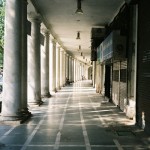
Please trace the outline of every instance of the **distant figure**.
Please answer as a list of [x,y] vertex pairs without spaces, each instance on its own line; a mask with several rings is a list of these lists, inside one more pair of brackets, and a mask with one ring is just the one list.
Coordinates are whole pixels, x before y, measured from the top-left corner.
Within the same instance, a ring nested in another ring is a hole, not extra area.
[[69,81],[69,80],[66,76],[66,85],[71,83]]
[[82,80],[84,80],[84,76],[82,74]]
[[86,79],[84,75],[82,76],[82,80],[85,80]]

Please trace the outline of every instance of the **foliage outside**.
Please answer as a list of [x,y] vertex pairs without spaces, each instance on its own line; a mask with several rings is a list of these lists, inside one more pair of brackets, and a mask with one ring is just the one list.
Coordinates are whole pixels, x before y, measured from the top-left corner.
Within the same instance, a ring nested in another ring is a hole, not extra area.
[[3,62],[3,57],[4,43],[4,27],[5,13],[5,0],[0,0],[0,66],[2,66]]

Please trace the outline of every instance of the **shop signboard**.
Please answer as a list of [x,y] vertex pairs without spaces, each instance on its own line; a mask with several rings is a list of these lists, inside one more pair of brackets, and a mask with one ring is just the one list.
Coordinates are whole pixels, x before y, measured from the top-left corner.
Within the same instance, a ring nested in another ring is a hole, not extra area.
[[120,36],[120,35],[119,31],[114,31],[109,34],[109,35],[102,43],[103,47],[102,45],[102,60],[104,61],[109,59],[113,59],[113,61],[117,61],[125,58],[126,54],[126,41],[124,36]]
[[103,51],[102,49],[103,53],[103,61],[107,60],[108,59],[112,58],[113,54],[113,33],[112,33],[102,42],[103,46]]
[[97,49],[97,61],[101,63],[103,61],[102,57],[103,58],[102,45],[103,44],[100,44]]

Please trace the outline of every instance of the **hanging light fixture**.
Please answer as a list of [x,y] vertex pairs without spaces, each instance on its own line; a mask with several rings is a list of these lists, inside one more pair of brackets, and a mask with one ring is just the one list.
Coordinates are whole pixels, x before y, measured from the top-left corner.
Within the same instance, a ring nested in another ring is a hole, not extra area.
[[79,45],[78,51],[82,50],[81,49],[81,45]]
[[79,50],[81,50],[81,45],[79,45]]
[[76,39],[80,39],[80,32],[78,30]]
[[81,0],[77,0],[77,9],[75,13],[78,14],[83,14],[83,12],[81,6]]

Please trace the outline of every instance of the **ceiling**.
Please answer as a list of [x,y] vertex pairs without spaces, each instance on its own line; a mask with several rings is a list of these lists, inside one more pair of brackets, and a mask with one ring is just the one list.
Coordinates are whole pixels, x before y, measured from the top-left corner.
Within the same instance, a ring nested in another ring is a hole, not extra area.
[[[124,3],[124,0],[83,0],[81,1],[82,5],[83,14],[77,14],[75,13],[77,8],[77,0],[30,0],[28,6],[28,12],[33,11],[35,6],[37,12],[42,16],[44,23],[48,29],[50,29],[52,35],[56,38],[58,42],[65,50],[76,58],[86,63],[90,63],[91,43],[91,29],[94,28],[103,28],[110,23],[118,12],[120,8]],[[79,32],[80,30],[80,40],[76,39],[78,30]],[[79,45],[81,45],[81,50],[79,50]],[[81,55],[82,51],[83,55],[82,57]],[[83,57],[84,55],[85,59],[83,59]],[[34,7],[32,5],[33,3]]]

